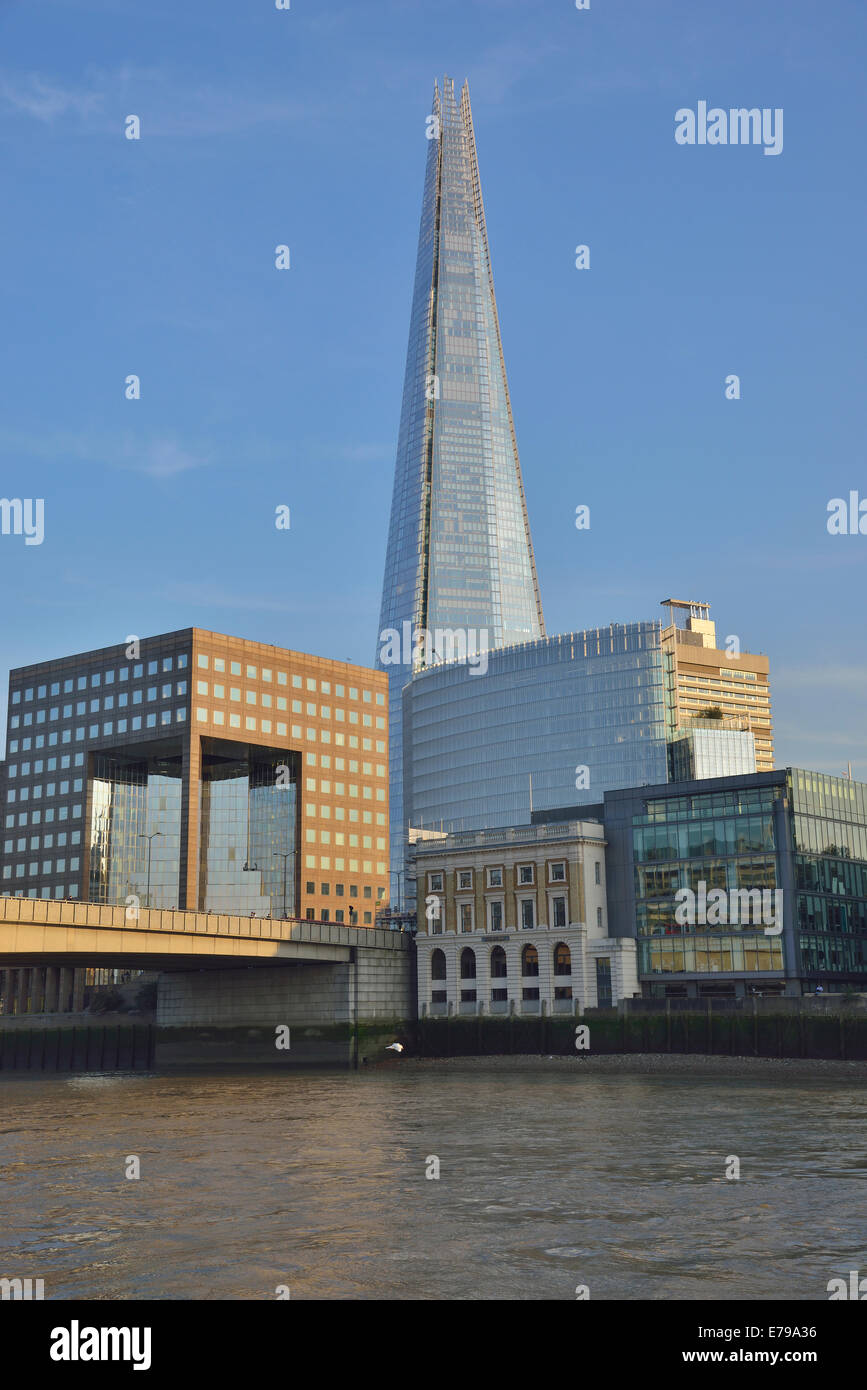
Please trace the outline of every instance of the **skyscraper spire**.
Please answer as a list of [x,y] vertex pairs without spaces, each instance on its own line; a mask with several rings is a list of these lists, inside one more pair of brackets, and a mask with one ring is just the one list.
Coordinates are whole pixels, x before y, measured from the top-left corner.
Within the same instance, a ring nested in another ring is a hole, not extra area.
[[502,349],[467,84],[456,103],[453,81],[445,76],[441,92],[435,82],[432,112],[427,119],[428,150],[381,613],[378,663],[390,673],[391,817],[395,841],[403,839],[400,691],[413,672],[432,658],[420,643],[410,660],[394,666],[383,660],[383,634],[411,625],[413,631],[460,630],[479,648],[503,646],[544,636],[544,626]]

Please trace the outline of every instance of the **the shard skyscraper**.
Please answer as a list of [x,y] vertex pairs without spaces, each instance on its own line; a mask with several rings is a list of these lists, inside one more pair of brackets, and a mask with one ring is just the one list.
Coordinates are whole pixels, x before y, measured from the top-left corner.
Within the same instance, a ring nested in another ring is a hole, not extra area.
[[[376,662],[390,677],[390,802],[392,870],[402,870],[407,828],[404,817],[401,692],[414,671],[439,658],[415,635],[443,631],[464,635],[469,651],[524,642],[544,635],[544,626],[500,336],[468,89],[465,84],[457,103],[452,80],[444,78],[442,94],[435,83],[433,109],[427,122],[428,150]],[[387,637],[400,634],[400,661]],[[406,650],[410,631],[414,640],[412,654]]]

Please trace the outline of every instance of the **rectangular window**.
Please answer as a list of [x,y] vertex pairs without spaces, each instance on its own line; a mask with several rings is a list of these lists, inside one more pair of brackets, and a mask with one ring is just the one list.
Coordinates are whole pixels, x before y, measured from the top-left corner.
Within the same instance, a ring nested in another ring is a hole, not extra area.
[[566,899],[563,897],[557,897],[552,900],[553,916],[552,926],[555,928],[562,928],[566,926]]
[[565,862],[557,862],[550,865],[550,874],[552,882],[565,882],[566,876],[566,869]]
[[463,932],[472,932],[473,928],[473,905],[470,903],[462,903],[460,906],[460,930]]
[[458,874],[458,886],[459,890],[471,890],[473,885],[472,882],[472,870],[461,870]]
[[597,859],[594,866],[595,884],[598,885],[601,883],[601,863]]
[[523,929],[532,929],[535,924],[535,905],[533,899],[521,899],[521,920]]
[[533,865],[520,865],[518,872],[519,875],[518,880],[520,885],[532,884],[534,881],[534,872]]

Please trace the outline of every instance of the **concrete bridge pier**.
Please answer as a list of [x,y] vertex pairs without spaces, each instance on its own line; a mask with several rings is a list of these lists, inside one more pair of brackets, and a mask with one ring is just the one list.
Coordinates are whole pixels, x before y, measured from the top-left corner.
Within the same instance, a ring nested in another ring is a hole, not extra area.
[[[157,1067],[206,1064],[346,1067],[384,1058],[386,1044],[394,1040],[412,1017],[411,980],[412,963],[409,949],[389,950],[356,947],[343,953],[349,959],[254,966],[249,968],[169,972],[160,975],[158,987],[156,1057]],[[288,1037],[289,1047],[278,1045]]]

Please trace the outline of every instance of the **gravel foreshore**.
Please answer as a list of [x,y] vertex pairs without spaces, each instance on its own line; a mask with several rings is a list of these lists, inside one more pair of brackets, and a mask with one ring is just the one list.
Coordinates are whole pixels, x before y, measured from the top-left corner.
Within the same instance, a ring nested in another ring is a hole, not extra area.
[[637,1054],[529,1055],[464,1056],[440,1058],[415,1058],[404,1055],[400,1060],[400,1067],[428,1071],[521,1071],[532,1070],[585,1072],[595,1074],[632,1074],[746,1076],[758,1078],[786,1075],[802,1078],[826,1076],[867,1082],[867,1061],[849,1061],[803,1058],[771,1058],[701,1054]]

